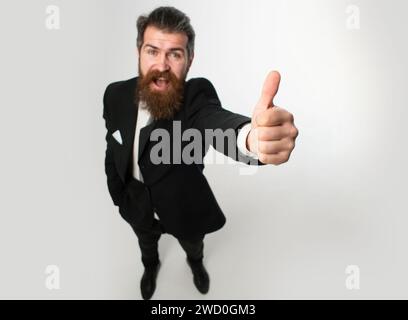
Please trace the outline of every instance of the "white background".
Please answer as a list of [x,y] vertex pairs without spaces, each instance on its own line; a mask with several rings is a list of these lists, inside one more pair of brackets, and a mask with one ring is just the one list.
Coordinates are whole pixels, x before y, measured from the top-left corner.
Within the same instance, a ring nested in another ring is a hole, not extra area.
[[[7,0],[0,3],[1,58],[0,63],[1,98],[0,235],[0,299],[140,299],[139,281],[143,270],[136,236],[119,214],[108,193],[104,171],[105,133],[102,98],[104,90],[110,82],[132,78],[137,75],[136,42],[136,18],[160,5],[173,5],[188,14],[197,33],[195,59],[188,77],[206,77],[213,83],[225,108],[250,116],[268,70],[279,70],[283,78],[275,103],[294,114],[299,137],[289,162],[280,166],[265,166],[252,175],[242,175],[242,165],[208,165],[205,173],[227,218],[224,229],[205,237],[205,262],[211,278],[210,292],[203,297],[195,288],[182,249],[172,236],[164,235],[160,242],[161,269],[153,299],[335,299],[408,298],[407,217],[407,148],[405,123],[408,115],[406,99],[407,52],[406,1],[300,1],[130,1],[121,0],[21,1]],[[345,269],[349,264],[360,267],[360,290],[347,290]],[[60,30],[48,30],[45,26],[47,5],[57,5],[60,10]],[[60,290],[50,290],[45,287],[47,265],[57,265],[60,270]],[[347,29],[348,5],[357,5],[360,10],[360,30]]]

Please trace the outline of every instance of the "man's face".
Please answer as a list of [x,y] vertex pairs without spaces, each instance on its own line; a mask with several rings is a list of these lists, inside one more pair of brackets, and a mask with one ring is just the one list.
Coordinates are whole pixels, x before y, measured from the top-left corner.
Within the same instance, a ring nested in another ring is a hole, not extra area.
[[187,45],[188,37],[183,33],[168,33],[153,26],[148,26],[145,31],[144,36],[144,40],[139,52],[139,75],[138,88],[141,100],[145,102],[148,109],[155,119],[171,119],[181,104],[185,78],[193,59],[187,55]]

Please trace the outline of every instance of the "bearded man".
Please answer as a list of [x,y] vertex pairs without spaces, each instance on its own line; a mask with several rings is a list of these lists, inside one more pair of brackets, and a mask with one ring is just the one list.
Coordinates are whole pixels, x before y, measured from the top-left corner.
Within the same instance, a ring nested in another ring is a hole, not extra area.
[[[195,34],[189,19],[184,13],[173,7],[159,7],[146,16],[139,16],[137,23],[138,32],[137,45],[139,76],[128,80],[111,83],[105,90],[103,115],[107,129],[106,140],[107,144],[105,162],[108,189],[114,204],[119,207],[119,213],[130,225],[137,236],[144,270],[140,284],[142,299],[150,299],[155,291],[157,274],[161,266],[158,251],[158,242],[161,235],[167,233],[175,236],[186,253],[186,260],[192,271],[194,284],[201,293],[206,294],[209,289],[209,275],[203,263],[204,238],[206,234],[219,230],[227,221],[217,202],[203,173],[204,166],[202,161],[175,161],[173,151],[175,137],[171,134],[165,152],[171,153],[171,163],[158,163],[152,159],[152,152],[158,142],[151,138],[156,130],[164,130],[171,133],[174,123],[179,123],[182,132],[193,128],[204,137],[206,130],[231,131],[235,134],[232,143],[218,145],[210,140],[215,149],[238,161],[253,165],[273,164],[278,165],[287,161],[295,145],[295,140],[298,134],[292,115],[288,111],[273,105],[273,99],[278,90],[280,75],[274,71],[269,73],[265,81],[260,99],[255,107],[251,118],[223,109],[212,83],[204,78],[194,78],[186,81],[186,77],[194,58],[194,46]],[[209,144],[205,144],[197,159],[202,160],[208,150]],[[182,141],[182,147],[186,146],[187,141]]]

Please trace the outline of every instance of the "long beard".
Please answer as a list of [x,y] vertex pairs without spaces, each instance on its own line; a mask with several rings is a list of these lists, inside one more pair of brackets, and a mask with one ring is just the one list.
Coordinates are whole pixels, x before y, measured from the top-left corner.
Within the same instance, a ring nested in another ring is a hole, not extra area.
[[[157,70],[153,70],[144,75],[142,73],[139,65],[139,76],[136,95],[138,96],[141,101],[145,102],[145,107],[150,113],[155,120],[164,119],[173,119],[175,115],[180,109],[182,104],[183,98],[185,78],[179,79],[170,71],[161,72]],[[152,84],[160,78],[163,78],[165,82],[167,82],[167,88],[163,91],[159,91],[151,88]]]

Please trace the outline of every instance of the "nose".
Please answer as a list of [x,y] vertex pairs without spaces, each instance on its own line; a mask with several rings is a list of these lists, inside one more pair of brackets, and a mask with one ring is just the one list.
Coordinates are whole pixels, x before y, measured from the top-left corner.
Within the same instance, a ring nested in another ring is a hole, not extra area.
[[158,58],[157,65],[157,69],[161,72],[168,71],[170,68],[170,66],[166,55],[165,54],[161,54]]

